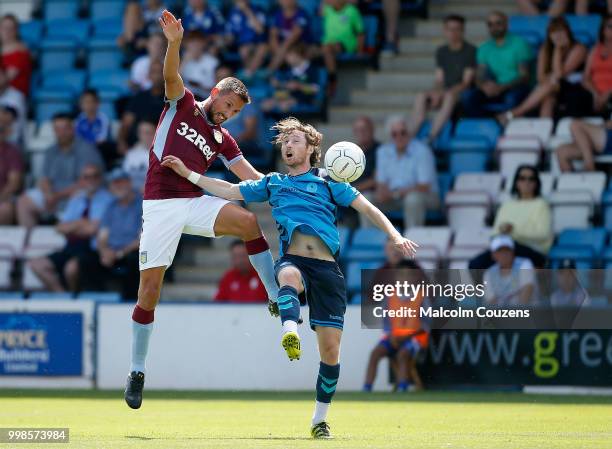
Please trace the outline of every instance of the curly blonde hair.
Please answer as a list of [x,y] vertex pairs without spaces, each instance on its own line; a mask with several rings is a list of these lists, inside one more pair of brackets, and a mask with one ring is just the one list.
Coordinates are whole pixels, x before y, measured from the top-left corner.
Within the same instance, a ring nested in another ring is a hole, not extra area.
[[321,144],[323,136],[315,127],[310,124],[304,123],[294,117],[288,117],[276,123],[271,129],[277,132],[277,135],[272,143],[281,145],[283,138],[294,131],[300,131],[304,133],[307,144],[313,148],[313,152],[310,156],[310,162],[313,167],[317,165],[320,161],[321,155]]

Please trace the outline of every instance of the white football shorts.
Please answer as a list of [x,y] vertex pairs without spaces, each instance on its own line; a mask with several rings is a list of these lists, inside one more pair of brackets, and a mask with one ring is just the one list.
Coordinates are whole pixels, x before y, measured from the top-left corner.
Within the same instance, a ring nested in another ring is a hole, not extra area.
[[215,237],[214,226],[217,217],[220,211],[228,202],[227,200],[212,196],[205,195],[197,198],[178,198],[155,200],[143,200],[143,224],[139,252],[139,266],[141,271],[146,269],[163,266],[169,267],[172,263],[181,237],[183,233],[208,237]]

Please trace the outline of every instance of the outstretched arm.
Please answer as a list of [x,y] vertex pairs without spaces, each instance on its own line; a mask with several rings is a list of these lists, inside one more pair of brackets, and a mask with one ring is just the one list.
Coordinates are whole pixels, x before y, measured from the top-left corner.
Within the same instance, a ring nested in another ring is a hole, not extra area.
[[183,34],[183,29],[181,19],[177,20],[173,14],[165,9],[158,21],[161,26],[164,34],[168,41],[168,44],[165,57],[163,69],[163,74],[165,82],[165,95],[168,100],[174,100],[179,98],[183,95],[184,89],[183,81],[179,73],[180,57],[179,53]]
[[406,257],[414,257],[416,254],[416,248],[419,246],[414,242],[403,237],[395,228],[385,215],[366,198],[361,194],[354,199],[350,206],[367,217],[376,226],[387,234],[397,249]]
[[171,169],[181,176],[185,178],[214,195],[229,200],[243,200],[238,184],[234,184],[221,180],[202,176],[188,169],[180,159],[171,155],[164,157],[161,165]]

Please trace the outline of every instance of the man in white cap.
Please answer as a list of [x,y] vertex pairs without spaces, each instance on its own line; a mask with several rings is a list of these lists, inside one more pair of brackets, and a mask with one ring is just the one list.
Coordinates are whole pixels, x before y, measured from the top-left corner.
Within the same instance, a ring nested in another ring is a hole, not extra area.
[[486,300],[488,304],[499,306],[523,305],[533,303],[536,296],[536,284],[534,266],[529,259],[514,256],[514,240],[509,235],[501,234],[496,236],[491,240],[490,248],[495,264],[485,271],[484,277]]

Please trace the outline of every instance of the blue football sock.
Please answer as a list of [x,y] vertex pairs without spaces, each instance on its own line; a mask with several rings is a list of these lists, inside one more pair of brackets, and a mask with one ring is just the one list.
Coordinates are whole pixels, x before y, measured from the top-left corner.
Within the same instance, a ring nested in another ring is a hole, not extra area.
[[372,384],[364,384],[363,388],[362,389],[363,392],[372,392],[372,388],[373,388]]
[[300,312],[300,307],[297,290],[290,286],[283,286],[279,289],[277,302],[282,323],[289,320],[296,322],[299,320]]
[[258,273],[259,277],[265,288],[268,295],[268,298],[274,301],[278,296],[279,290],[276,281],[273,258],[269,249],[256,254],[250,254],[249,259],[252,265]]
[[397,388],[399,392],[404,392],[408,391],[410,384],[411,383],[407,381],[403,381],[398,383],[398,387]]
[[153,323],[145,324],[141,324],[135,321],[132,321],[132,344],[131,359],[130,372],[135,371],[139,371],[145,373],[145,363],[148,350],[150,336],[153,329]]
[[335,392],[339,376],[340,369],[340,365],[328,365],[320,361],[320,366],[316,386],[316,400],[319,402],[330,403]]

